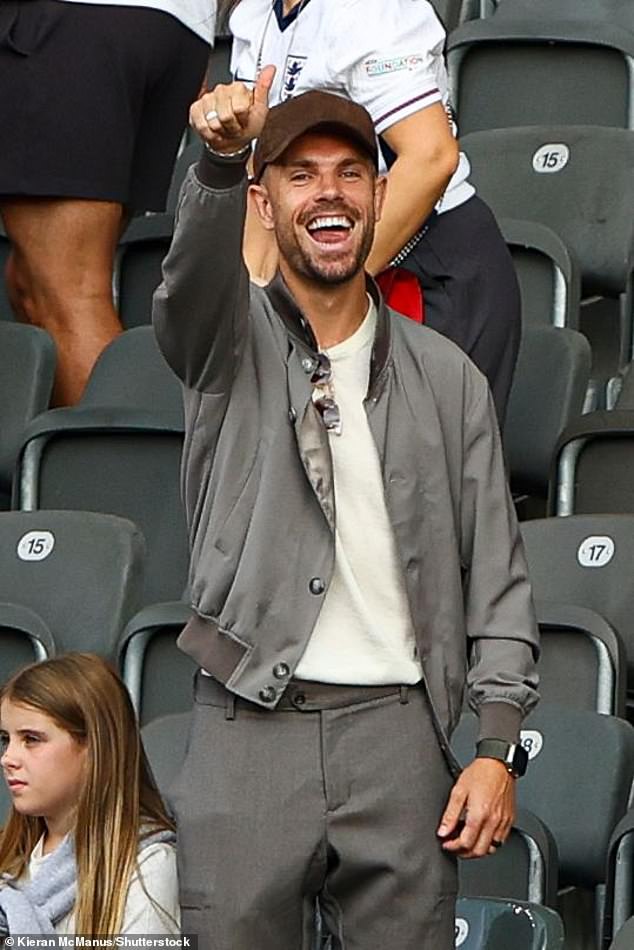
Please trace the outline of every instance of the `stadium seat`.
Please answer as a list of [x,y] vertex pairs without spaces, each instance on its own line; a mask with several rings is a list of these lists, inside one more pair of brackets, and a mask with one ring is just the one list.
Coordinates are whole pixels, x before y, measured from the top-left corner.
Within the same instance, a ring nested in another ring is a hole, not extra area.
[[470,134],[461,140],[472,166],[472,179],[481,197],[490,204],[496,216],[521,218],[549,226],[562,239],[580,268],[583,295],[604,297],[620,302],[621,319],[618,362],[623,367],[632,357],[632,333],[634,242],[634,133],[619,129],[560,125],[502,129]]
[[589,344],[581,334],[573,330],[548,326],[529,326],[524,329],[508,405],[503,436],[504,447],[509,469],[512,492],[518,501],[525,496],[539,500],[542,509],[539,513],[544,515],[554,453],[563,430],[582,410],[590,376],[591,356]]
[[42,329],[17,323],[0,321],[0,509],[10,507],[13,474],[24,430],[34,417],[48,408],[55,371],[55,348],[52,338]]
[[634,588],[630,581],[634,552],[634,515],[606,515],[601,514],[539,519],[523,522],[521,528],[534,595],[540,601],[563,602],[592,610],[607,620],[618,633],[624,645],[627,658],[629,691],[634,683]]
[[[559,888],[578,887],[594,890],[605,882],[608,847],[613,830],[627,811],[634,777],[634,728],[622,719],[543,702],[524,721],[520,740],[530,755],[527,773],[517,784],[518,805],[531,811],[540,818],[554,836],[559,857]],[[451,741],[459,760],[466,763],[472,758],[477,732],[477,718],[470,713],[463,716]]]
[[[605,908],[603,921],[602,948],[606,950],[617,933],[620,941],[617,945],[630,950],[634,944],[634,926],[632,922],[627,930],[626,921],[634,916],[634,807],[630,809],[613,831],[608,851]],[[625,942],[625,934],[630,934],[630,943]]]
[[173,216],[167,213],[134,217],[118,244],[115,277],[115,294],[119,316],[124,329],[146,325],[151,322],[152,301],[153,293],[162,279],[161,265],[171,242],[173,231]]
[[573,604],[565,604],[537,600],[536,611],[541,637],[541,652],[538,666],[540,679],[540,695],[543,701],[561,704],[571,708],[587,710],[610,715],[625,716],[626,704],[627,661],[622,639],[610,623],[593,610]]
[[196,664],[176,647],[176,639],[191,616],[191,610],[183,601],[148,606],[131,619],[123,633],[118,648],[118,661],[122,677],[130,693],[139,721],[143,726],[156,717],[188,711],[192,704],[192,687],[193,675],[197,668]]
[[189,167],[193,164],[197,163],[200,157],[202,146],[200,140],[196,140],[187,145],[178,157],[175,164],[167,199],[167,204],[166,209],[168,214],[174,215],[177,205],[181,187]]
[[513,827],[503,849],[476,861],[461,861],[458,866],[460,895],[466,897],[492,897],[510,900],[526,900],[555,908],[557,901],[558,873],[557,846],[551,833],[541,820],[531,812],[521,808],[517,812]]
[[5,281],[4,277],[6,265],[10,251],[10,244],[0,222],[0,321],[5,320],[10,321],[14,321],[14,315],[7,294]]
[[[634,32],[621,28],[608,17],[558,19],[528,11],[525,17],[503,15],[512,5],[501,4],[493,17],[467,22],[448,36],[447,53],[452,103],[456,111],[461,136],[488,129],[501,129],[515,126],[572,125],[606,126],[623,129],[634,128],[633,76],[629,63],[634,54]],[[582,8],[588,0],[583,0],[576,8]]]
[[167,796],[171,785],[176,776],[180,771],[186,752],[190,721],[190,713],[178,713],[156,718],[142,728],[141,732],[143,744],[157,784],[163,796]]
[[520,287],[523,326],[547,325],[578,330],[581,283],[579,269],[565,244],[551,228],[539,223],[509,218],[500,218],[498,224],[512,256]]
[[455,946],[459,950],[525,950],[562,950],[564,943],[564,927],[559,915],[553,910],[534,903],[488,898],[477,899],[461,897],[457,900],[456,911]]
[[[24,608],[40,617],[59,650],[88,650],[112,657],[120,634],[126,623],[140,605],[143,582],[144,546],[142,535],[133,524],[120,518],[88,512],[70,511],[0,512],[0,602]],[[29,627],[34,618],[22,612],[14,612],[13,629],[30,634],[36,657],[52,650],[52,645],[42,626]],[[4,626],[8,626],[8,615],[5,610]]]
[[74,408],[52,410],[39,416],[25,432],[16,480],[14,507],[29,511],[51,508],[105,512],[124,517],[138,525],[146,540],[147,556],[143,605],[180,598],[185,588],[189,555],[185,519],[180,495],[179,475],[183,433],[183,421],[180,385],[160,356],[151,327],[133,329],[121,335],[105,350],[95,366],[80,404]]
[[600,410],[575,418],[563,432],[558,442],[550,494],[550,511],[558,515],[599,513],[634,513],[634,480],[631,475],[634,462],[634,411],[619,409],[610,411]]
[[[56,650],[53,637],[47,625],[37,613],[24,605],[2,600],[0,604],[0,686],[18,669],[30,663],[40,661],[55,655]],[[2,532],[2,520],[4,516],[0,514],[0,545]]]
[[494,12],[498,18],[498,23],[505,19],[529,18],[533,19],[570,22],[578,22],[583,21],[591,23],[597,22],[610,23],[619,28],[634,32],[634,8],[630,0],[584,0],[580,4],[579,0],[495,0]]

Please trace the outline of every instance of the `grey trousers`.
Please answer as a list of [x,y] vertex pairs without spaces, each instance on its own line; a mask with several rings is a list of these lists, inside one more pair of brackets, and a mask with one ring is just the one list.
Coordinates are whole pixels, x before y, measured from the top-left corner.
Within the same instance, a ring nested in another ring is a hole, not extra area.
[[169,795],[177,820],[183,933],[199,934],[199,950],[309,950],[314,944],[314,902],[318,896],[325,930],[332,935],[332,950],[451,950],[454,945],[454,912],[457,881],[456,860],[442,851],[435,833],[453,781],[435,734],[423,688],[374,688],[355,694],[353,688],[294,683],[286,690],[282,708],[272,712],[234,698],[216,682],[198,673],[195,688],[195,706],[184,766]]

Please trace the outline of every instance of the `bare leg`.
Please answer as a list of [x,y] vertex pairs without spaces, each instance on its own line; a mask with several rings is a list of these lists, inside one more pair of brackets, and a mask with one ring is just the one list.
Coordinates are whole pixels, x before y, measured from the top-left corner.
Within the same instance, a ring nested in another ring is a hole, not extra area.
[[123,206],[112,202],[69,199],[20,199],[5,200],[0,206],[4,225],[13,247],[6,271],[8,294],[18,319],[43,328],[53,336],[57,350],[57,370],[53,399],[55,405],[73,405],[79,400],[96,359],[107,344],[123,330],[112,299],[112,275],[115,250],[124,222]]

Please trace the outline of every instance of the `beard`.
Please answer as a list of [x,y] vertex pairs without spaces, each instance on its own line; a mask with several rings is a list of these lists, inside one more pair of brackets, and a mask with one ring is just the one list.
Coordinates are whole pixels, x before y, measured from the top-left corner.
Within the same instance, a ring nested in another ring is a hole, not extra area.
[[307,231],[303,239],[299,239],[291,221],[278,224],[275,231],[280,255],[286,262],[291,271],[314,282],[334,286],[346,283],[363,270],[373,242],[375,221],[373,214],[367,223],[363,224],[358,212],[345,205],[340,204],[336,206],[320,207],[304,213],[297,221],[297,228],[304,228],[308,222],[316,213],[346,215],[354,222],[355,232],[361,230],[361,237],[352,248],[338,255],[320,253],[319,245],[310,238]]

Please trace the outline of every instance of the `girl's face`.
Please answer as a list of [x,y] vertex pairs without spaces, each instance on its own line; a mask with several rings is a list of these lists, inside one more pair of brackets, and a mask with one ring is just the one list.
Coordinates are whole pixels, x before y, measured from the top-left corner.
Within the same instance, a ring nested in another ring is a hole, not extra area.
[[3,700],[0,704],[0,762],[16,811],[26,815],[45,818],[49,828],[53,826],[66,832],[72,827],[74,814],[85,779],[86,745],[58,725],[46,714],[30,706]]

